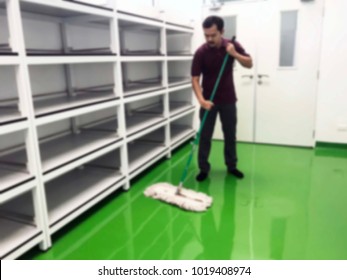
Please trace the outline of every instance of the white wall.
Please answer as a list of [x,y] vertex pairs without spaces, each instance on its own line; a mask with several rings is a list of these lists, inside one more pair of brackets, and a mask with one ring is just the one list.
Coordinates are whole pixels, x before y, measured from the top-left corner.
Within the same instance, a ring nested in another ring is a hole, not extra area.
[[176,14],[176,18],[177,17],[187,18],[192,20],[199,21],[201,20],[201,16],[202,6],[204,1],[202,0],[156,0],[156,5],[158,5],[162,11],[163,10],[168,11],[168,12]]
[[[346,28],[347,24],[347,0],[325,0],[325,13],[323,23],[322,41],[320,59],[320,77],[317,89],[316,129],[315,142],[321,142],[340,143],[347,144],[347,74],[347,32]],[[206,0],[206,3],[212,1]]]
[[347,0],[325,0],[325,13],[323,26],[322,47],[320,69],[320,77],[318,89],[317,113],[316,132],[316,141],[338,143],[347,143],[347,69],[347,12]]
[[195,28],[194,33],[192,40],[192,47],[195,52],[197,47],[204,43],[204,39],[202,29],[202,25],[203,17],[202,12],[205,1],[203,0],[168,0],[156,0],[157,7],[165,13],[165,19],[169,22],[178,22],[183,23],[185,22]]

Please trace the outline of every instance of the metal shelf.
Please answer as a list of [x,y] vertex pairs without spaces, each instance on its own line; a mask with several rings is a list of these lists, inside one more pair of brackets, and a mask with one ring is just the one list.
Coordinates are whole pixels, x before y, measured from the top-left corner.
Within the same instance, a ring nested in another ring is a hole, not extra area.
[[181,113],[191,109],[195,107],[191,104],[192,103],[181,101],[170,101],[169,104],[170,111],[170,115],[173,116]]
[[0,55],[8,55],[15,54],[11,51],[13,50],[11,49],[9,44],[4,43],[0,43]]
[[158,18],[149,17],[141,16],[141,15],[126,11],[122,9],[117,11],[117,18],[121,21],[125,21],[136,24],[141,24],[143,25],[156,27],[163,28],[164,26],[164,24],[162,20]]
[[183,84],[185,85],[181,85],[174,87],[170,87],[168,90],[170,93],[173,92],[181,90],[188,89],[188,88],[192,89],[191,84]]
[[162,83],[162,81],[158,79],[148,79],[146,80],[132,81],[128,81],[123,85],[124,95],[126,96],[153,91],[163,88]]
[[[78,134],[68,134],[40,144],[40,149],[43,172],[46,173],[75,160],[116,142],[121,139],[116,132],[90,131],[83,131]],[[16,158],[16,161],[24,161],[24,155],[25,157],[24,149],[21,150],[6,156],[5,159],[12,161]]]
[[10,106],[12,107],[4,107],[0,105],[0,125],[1,125],[18,121],[25,119],[21,114],[17,108]]
[[174,35],[187,35],[192,36],[194,31],[191,29],[187,29],[177,26],[172,26],[166,25],[166,32],[167,36]]
[[10,66],[8,65],[16,66],[20,64],[20,60],[17,54],[15,53],[8,53],[0,55],[0,66]]
[[148,79],[145,80],[131,81],[129,81],[125,82],[124,88],[125,94],[130,94],[131,92],[140,91],[145,91],[149,89],[153,89],[158,88],[162,86],[161,81],[162,80],[156,79],[152,79],[154,80]]
[[[152,56],[163,55],[160,50],[161,46],[161,28],[149,25],[140,24],[132,21],[119,20],[119,25],[121,55]],[[134,44],[137,40],[141,40],[141,44]]]
[[117,99],[114,93],[109,91],[104,92],[103,90],[99,92],[87,93],[82,93],[84,94],[79,93],[75,96],[59,96],[55,97],[53,96],[49,98],[38,100],[38,98],[34,98],[35,116],[40,117],[49,114],[55,113],[63,111],[67,111],[72,109],[81,107],[95,104],[97,103],[109,101]]
[[178,57],[175,59],[180,60],[183,58],[181,56],[185,57],[189,57],[190,59],[192,58],[192,54],[191,52],[187,50],[188,51],[169,51],[168,50],[167,55],[173,57]]
[[161,122],[165,121],[165,119],[163,116],[144,114],[136,114],[135,116],[127,117],[126,120],[127,126],[126,130],[128,135],[132,135],[136,133]]
[[194,32],[194,28],[190,27],[192,26],[183,25],[171,22],[165,22],[165,27],[168,32],[175,33],[173,32],[182,33],[189,33],[193,34]]
[[192,108],[175,115],[173,115],[170,117],[170,121],[171,123],[176,121],[180,119],[185,116],[194,114],[196,111],[195,107],[192,107]]
[[113,53],[108,49],[105,49],[101,48],[99,49],[71,49],[66,52],[62,50],[56,49],[58,50],[40,49],[27,49],[26,48],[27,56],[44,56],[42,57],[48,56],[46,57],[53,56],[59,56],[57,57],[64,56],[108,56],[117,55]]
[[192,32],[187,32],[186,30],[182,31],[182,29],[168,29],[167,27],[166,31],[167,53],[168,56],[190,56],[192,57],[191,45],[192,37],[193,36]]
[[157,143],[146,142],[144,141],[138,140],[133,143],[129,143],[128,145],[129,161],[129,172],[131,173],[143,165],[166,150],[165,146],[163,144],[161,145]]
[[44,174],[67,163],[80,158],[92,152],[100,149],[107,146],[120,140],[116,132],[104,132],[100,131],[96,132],[92,131],[83,131],[79,134],[72,134],[64,136],[42,144],[40,144],[41,155],[42,159],[42,163]]
[[102,55],[98,56],[94,55],[86,56],[77,56],[72,55],[68,56],[27,56],[27,63],[30,65],[46,65],[53,64],[86,63],[92,63],[113,62],[117,62],[118,58],[114,55],[115,56]]
[[[110,189],[114,190],[121,186],[122,181],[125,177],[118,170],[109,168],[102,168],[86,166],[82,166],[80,169],[76,169],[50,182],[46,183],[45,189],[48,212],[49,223],[51,228],[52,233],[68,223],[70,215],[80,214],[79,209],[87,205],[90,207],[99,201],[98,197]],[[19,217],[28,217],[28,223],[30,218],[34,216],[28,193],[8,203],[2,210]]]
[[35,243],[32,247],[39,243],[44,238],[40,234],[40,230],[35,226],[13,220],[7,219],[0,216],[0,259],[4,259],[10,254],[17,250],[22,246],[31,241],[36,237],[38,237]]
[[130,56],[123,56],[125,55],[119,57],[119,59],[120,61],[125,63],[130,62],[163,62],[167,59],[166,58],[164,55],[158,56],[145,56],[141,55],[134,56],[136,55]]
[[30,174],[30,173],[27,167],[27,155],[25,147],[23,143],[24,138],[19,142],[20,138],[24,137],[24,132],[20,132],[22,136],[16,134],[7,134],[4,138],[0,138],[5,143],[7,148],[1,151],[0,160],[0,176],[1,180],[0,187],[0,194],[11,189],[27,182],[33,179],[34,175]]
[[167,61],[170,62],[174,62],[178,61],[183,62],[191,62],[193,58],[193,55],[181,55],[177,54],[179,55],[174,56],[176,55],[170,55],[172,56],[168,55],[167,57]]
[[91,131],[107,131],[109,132],[116,131],[118,127],[118,121],[117,117],[109,117],[107,118],[83,125],[81,128],[83,131],[83,129]]
[[113,11],[104,10],[93,7],[86,5],[81,5],[77,3],[72,3],[75,1],[59,1],[55,0],[51,1],[43,0],[21,0],[20,2],[22,11],[29,12],[38,13],[46,15],[46,16],[63,17],[67,18],[86,14],[104,17],[108,18],[112,18],[114,16]]
[[[179,119],[194,112],[189,90],[179,95],[172,95],[172,91],[188,88],[190,84],[190,75],[188,69],[192,56],[189,46],[193,31],[190,27],[164,22],[158,9],[132,11],[127,9],[125,2],[117,3],[118,11],[85,3],[81,0],[0,0],[2,19],[7,16],[6,3],[12,18],[9,27],[1,26],[0,65],[11,65],[13,72],[5,70],[1,76],[0,129],[1,154],[0,159],[0,258],[16,258],[40,243],[42,249],[46,250],[51,244],[51,235],[82,214],[91,207],[121,187],[129,188],[130,180],[153,165],[161,158],[169,155],[171,149],[193,134],[194,130],[188,128],[193,118]],[[23,140],[18,144],[17,136],[8,135],[13,132],[23,135]],[[10,45],[6,38],[15,38]],[[20,31],[24,34],[11,34]]]
[[193,130],[191,126],[185,125],[179,125],[171,124],[170,128],[171,130],[171,144],[174,145],[183,138],[184,138],[189,135],[194,135],[195,131]]
[[124,177],[119,171],[105,168],[96,168],[85,166],[84,168],[75,170],[48,183],[45,188],[48,208],[49,222],[51,227],[86,203],[93,199],[123,179]]
[[[25,118],[19,109],[21,106],[19,97],[19,84],[20,78],[18,74],[18,66],[12,65],[4,65],[0,67],[0,125],[9,124],[18,121],[24,120]],[[3,57],[0,57],[1,61]]]
[[191,62],[189,57],[184,58],[182,57],[178,60],[175,59],[175,57],[171,58],[168,57],[167,67],[168,69],[168,81],[169,87],[176,86],[183,84],[190,84],[191,82],[190,70]]
[[34,179],[34,176],[30,174],[28,170],[23,165],[22,167],[19,165],[2,163],[3,159],[4,158],[0,157],[0,176],[1,180],[0,189],[0,194],[4,193],[4,192],[16,187],[17,187],[29,181]]
[[124,95],[127,96],[132,94],[148,92],[149,91],[154,91],[160,88],[164,88],[163,81],[163,60],[157,60],[159,59],[152,60],[152,57],[147,57],[147,60],[142,60],[143,56],[131,62],[121,62],[122,74],[122,82]]
[[126,130],[128,135],[131,135],[137,132],[145,129],[161,122],[165,121],[164,113],[164,109],[161,101],[160,103],[152,104],[151,105],[140,108],[137,109],[131,112],[131,115],[126,116]]
[[3,55],[12,55],[12,49],[10,44],[8,43],[10,42],[9,37],[9,26],[8,21],[7,8],[6,1],[0,1],[0,56]]
[[191,83],[191,78],[189,77],[169,77],[168,79],[169,85],[170,87],[177,86],[183,84]]
[[[159,114],[142,113],[134,113],[134,115],[126,117],[126,131],[127,135],[133,135],[150,127],[154,125],[162,122],[166,120],[163,116]],[[118,118],[113,118],[105,121],[99,124],[95,125],[91,125],[85,126],[92,130],[107,131],[114,130],[118,125]]]
[[12,122],[3,124],[0,124],[0,136],[3,135],[9,134],[15,132],[28,129],[29,125],[29,121],[25,119],[21,119],[23,120],[17,120],[16,122]]
[[140,94],[144,94],[149,93],[154,91],[158,91],[164,89],[164,87],[160,84],[159,86],[159,84],[156,86],[150,86],[146,87],[140,86],[134,86],[130,88],[132,89],[127,88],[125,92],[124,91],[124,96],[127,97],[136,95]]
[[70,2],[78,4],[85,6],[87,6],[100,9],[112,11],[114,10],[110,7],[103,6],[99,5],[90,4],[82,1],[72,0],[62,0],[65,1]]
[[[75,3],[62,1],[21,0],[20,5],[21,15],[23,19],[23,26],[26,52],[27,56],[109,56],[115,54],[110,47],[111,38],[110,21],[113,16],[112,11],[101,10],[94,7],[84,6]],[[84,40],[89,36],[97,36],[99,40]],[[45,40],[49,33],[58,40]],[[79,32],[82,35],[76,40],[71,40],[76,37],[75,32]],[[101,33],[103,36],[96,35]]]
[[[125,50],[121,50],[121,55],[124,56],[139,56],[137,57],[145,56],[149,56],[154,57],[158,56],[162,56],[164,55],[159,52],[161,51],[148,49],[146,50],[135,50],[123,49]],[[134,61],[137,58],[133,58]],[[126,61],[126,58],[125,59]]]
[[127,130],[127,134],[130,135],[134,134],[147,128],[153,126],[151,125],[157,124],[165,120],[166,119],[162,117],[143,115],[139,114],[136,116],[130,117],[126,119],[127,125],[128,125]]

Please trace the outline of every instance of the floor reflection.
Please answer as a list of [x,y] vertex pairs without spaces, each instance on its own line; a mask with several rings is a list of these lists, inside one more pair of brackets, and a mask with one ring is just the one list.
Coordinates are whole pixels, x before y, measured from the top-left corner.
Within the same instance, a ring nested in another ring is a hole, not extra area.
[[314,150],[310,149],[279,147],[263,145],[238,144],[239,167],[247,176],[241,181],[227,174],[223,161],[223,142],[214,142],[211,157],[212,170],[208,180],[201,183],[195,182],[195,176],[198,170],[195,163],[191,166],[185,187],[204,192],[212,196],[214,200],[212,207],[205,213],[186,212],[174,206],[144,196],[143,191],[149,185],[160,182],[169,182],[177,186],[190,149],[189,145],[175,152],[170,160],[165,160],[132,182],[132,188],[127,192],[122,192],[97,206],[54,236],[52,248],[44,254],[35,249],[22,258],[48,259],[229,259],[347,259],[347,213],[346,209],[347,189],[347,155],[345,150],[326,148]]

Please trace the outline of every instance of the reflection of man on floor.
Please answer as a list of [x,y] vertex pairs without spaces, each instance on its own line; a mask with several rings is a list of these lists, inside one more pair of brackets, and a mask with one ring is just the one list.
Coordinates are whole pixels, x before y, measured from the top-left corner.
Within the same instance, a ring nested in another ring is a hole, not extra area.
[[237,183],[233,177],[226,176],[224,182],[224,186],[222,186],[224,194],[217,197],[223,197],[222,207],[220,209],[214,200],[215,205],[205,213],[203,214],[201,222],[201,242],[204,250],[197,257],[197,259],[205,260],[208,259],[217,259],[228,260],[232,257],[235,232],[235,209],[236,185]]

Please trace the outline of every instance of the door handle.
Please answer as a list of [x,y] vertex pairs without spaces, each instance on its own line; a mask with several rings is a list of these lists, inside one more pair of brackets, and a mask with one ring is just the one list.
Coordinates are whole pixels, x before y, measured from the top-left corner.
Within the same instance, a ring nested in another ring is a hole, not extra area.
[[250,77],[248,78],[253,79],[253,75],[242,75],[242,78]]
[[263,77],[269,78],[269,75],[259,74],[258,77],[260,79]]

